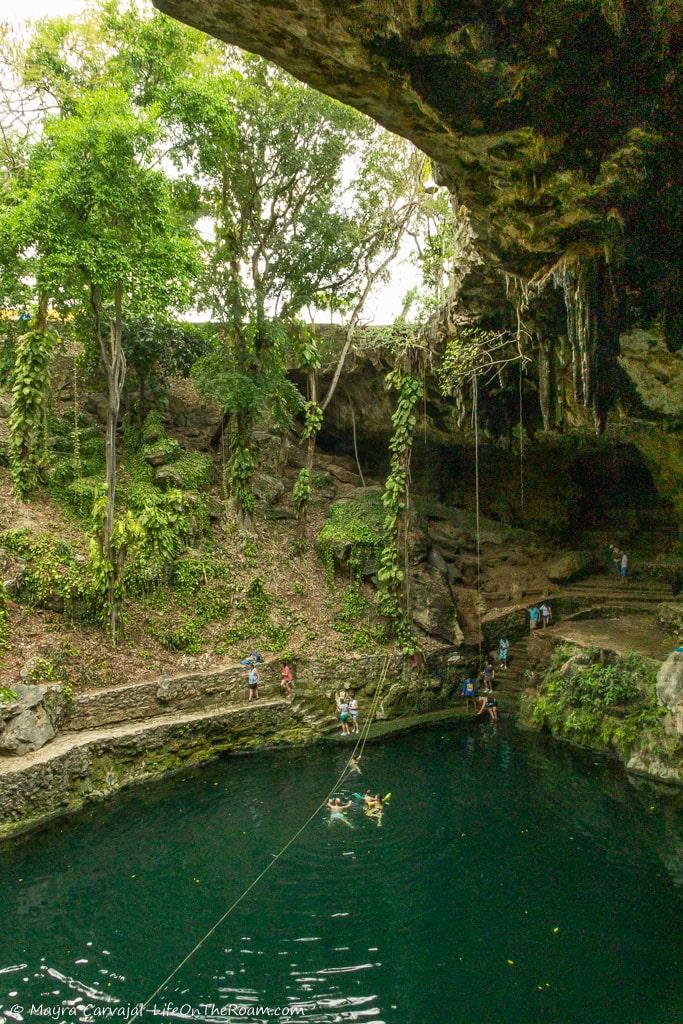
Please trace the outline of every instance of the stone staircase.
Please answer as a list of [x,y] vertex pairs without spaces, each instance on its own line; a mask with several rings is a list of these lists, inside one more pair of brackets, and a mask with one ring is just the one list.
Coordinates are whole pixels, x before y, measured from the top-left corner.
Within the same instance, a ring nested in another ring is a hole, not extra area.
[[337,716],[330,712],[326,713],[322,710],[311,700],[297,693],[295,688],[294,696],[289,705],[293,717],[303,722],[320,735],[327,735],[340,730]]
[[495,695],[501,712],[508,716],[515,715],[517,711],[520,697],[525,688],[525,674],[528,663],[528,646],[529,638],[525,637],[511,644],[509,654],[509,666],[507,670],[497,667],[494,683]]
[[[624,617],[628,622],[637,621],[636,617],[645,617],[655,627],[658,606],[663,602],[683,604],[683,598],[673,598],[669,585],[646,574],[637,574],[624,583],[615,575],[601,574],[580,579],[559,588],[547,598],[553,607],[555,624],[559,624],[557,630],[552,628],[547,631],[548,640],[560,633],[562,624],[586,620]],[[539,629],[533,640],[529,634],[512,644],[510,650],[510,661],[508,671],[497,668],[495,682],[496,695],[502,711],[513,715],[517,712],[520,696],[525,688],[525,675],[529,660],[529,643],[544,642],[546,631]],[[531,597],[527,599],[530,606],[534,598]]]
[[570,618],[603,618],[614,614],[649,615],[655,617],[660,603],[673,601],[670,586],[649,576],[637,575],[623,583],[615,574],[611,575],[603,574],[587,577],[567,584],[550,596],[550,600],[557,617]]

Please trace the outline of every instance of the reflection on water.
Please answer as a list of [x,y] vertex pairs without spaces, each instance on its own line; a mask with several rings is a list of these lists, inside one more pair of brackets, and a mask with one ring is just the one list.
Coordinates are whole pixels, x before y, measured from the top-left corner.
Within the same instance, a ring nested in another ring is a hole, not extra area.
[[[350,801],[348,829],[323,814],[155,1000],[158,1020],[224,1020],[228,1004],[264,1022],[285,1009],[310,1024],[357,1021],[393,1024],[536,1024],[675,1024],[682,1021],[683,822],[680,797],[656,802],[649,786],[633,786],[608,763],[502,726],[435,728],[366,748],[363,778],[349,781],[339,794]],[[181,780],[128,792],[113,802],[0,850],[0,1022],[32,1020],[41,1015],[76,1020],[126,1019],[148,997],[305,819],[343,766],[343,749],[319,748],[228,759]],[[392,796],[379,829],[352,794],[368,789]]]

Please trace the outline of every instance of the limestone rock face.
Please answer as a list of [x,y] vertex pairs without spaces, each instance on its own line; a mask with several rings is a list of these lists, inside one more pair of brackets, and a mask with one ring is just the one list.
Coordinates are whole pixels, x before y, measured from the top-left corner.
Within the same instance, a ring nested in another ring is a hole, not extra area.
[[16,756],[39,749],[56,736],[57,726],[64,709],[64,700],[59,687],[42,685],[31,685],[18,683],[12,685],[12,691],[17,694],[17,699],[0,707],[0,756]]
[[263,502],[267,505],[273,505],[283,496],[285,489],[284,483],[280,477],[262,471],[258,471],[254,474],[253,481],[253,489],[257,499]]
[[425,633],[443,640],[455,646],[462,644],[464,636],[458,620],[457,611],[449,588],[440,572],[433,567],[422,564],[415,568],[411,576],[411,611],[413,620]]
[[656,335],[638,328],[620,337],[621,354],[617,360],[626,373],[640,401],[647,411],[654,416],[680,419],[683,415],[683,352],[669,352],[663,340]]
[[589,553],[578,551],[571,551],[555,559],[548,564],[545,571],[549,579],[554,582],[566,582],[586,575],[598,568],[594,560]]
[[683,651],[674,651],[669,656],[660,669],[657,675],[657,695],[660,702],[671,710],[675,712],[680,704],[683,704]]
[[668,761],[647,750],[640,750],[633,753],[626,766],[629,771],[652,778],[658,781],[675,783],[680,784],[682,776],[680,771],[676,764]]
[[679,603],[669,602],[665,602],[658,606],[657,616],[658,624],[669,633],[677,637],[683,637],[683,605]]

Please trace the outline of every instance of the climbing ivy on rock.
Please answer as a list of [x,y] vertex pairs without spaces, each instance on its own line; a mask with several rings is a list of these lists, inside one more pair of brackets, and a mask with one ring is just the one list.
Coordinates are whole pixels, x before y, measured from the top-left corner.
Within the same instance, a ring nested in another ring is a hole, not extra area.
[[317,402],[312,400],[305,403],[304,408],[304,428],[302,432],[302,439],[308,442],[307,455],[307,465],[301,469],[294,486],[293,493],[293,504],[300,518],[300,525],[311,496],[311,486],[312,466],[317,435],[323,424],[323,410]]
[[16,492],[22,498],[28,498],[37,485],[41,468],[45,466],[47,457],[46,430],[47,400],[47,387],[50,361],[55,342],[55,334],[37,327],[22,335],[17,342],[14,368],[12,378],[12,406],[9,419],[10,437],[10,466]]
[[400,368],[396,368],[387,375],[387,388],[398,395],[397,405],[392,416],[393,435],[389,445],[391,454],[390,469],[382,498],[384,510],[383,527],[383,543],[379,555],[379,567],[377,575],[379,584],[378,603],[380,611],[389,618],[394,633],[406,652],[414,650],[414,642],[406,611],[404,599],[405,570],[401,563],[400,533],[408,505],[409,468],[414,432],[417,421],[416,407],[423,394],[423,385],[421,380]]

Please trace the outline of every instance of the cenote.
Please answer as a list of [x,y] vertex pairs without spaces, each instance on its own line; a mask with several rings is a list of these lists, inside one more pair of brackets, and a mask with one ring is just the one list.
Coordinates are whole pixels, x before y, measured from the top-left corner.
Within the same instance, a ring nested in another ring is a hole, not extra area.
[[[155,1002],[163,1019],[192,1012],[210,1017],[203,1004],[303,1008],[301,1019],[311,1022],[371,1021],[410,1024],[445,1022],[672,1024],[682,1020],[683,820],[674,800],[655,801],[650,787],[636,787],[612,764],[503,724],[497,729],[438,726],[367,747],[364,782],[392,795],[381,827],[351,810],[351,829],[320,814],[286,855],[182,969]],[[30,1004],[86,1017],[145,1000],[305,819],[345,762],[344,747],[318,747],[229,758],[170,782],[130,790],[107,804],[6,846],[0,855],[3,928],[0,940],[0,1021],[28,1019]]]

